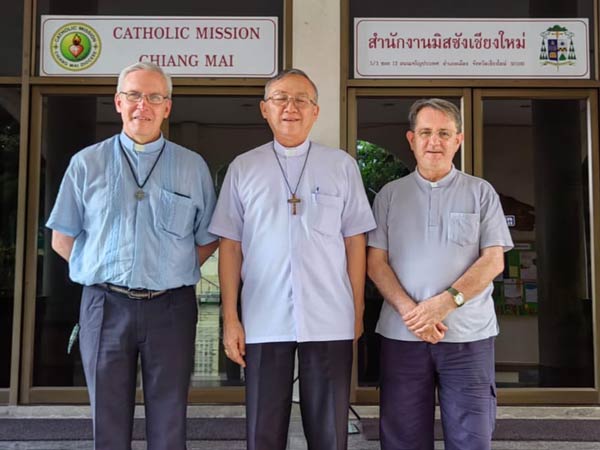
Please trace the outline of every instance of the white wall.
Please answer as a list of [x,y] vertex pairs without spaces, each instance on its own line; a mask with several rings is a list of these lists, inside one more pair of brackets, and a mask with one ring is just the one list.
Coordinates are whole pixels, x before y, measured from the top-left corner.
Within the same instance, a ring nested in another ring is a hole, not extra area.
[[307,72],[318,88],[319,94],[320,116],[313,128],[311,138],[320,143],[334,147],[339,147],[340,139],[340,0],[296,0],[293,4],[293,66]]

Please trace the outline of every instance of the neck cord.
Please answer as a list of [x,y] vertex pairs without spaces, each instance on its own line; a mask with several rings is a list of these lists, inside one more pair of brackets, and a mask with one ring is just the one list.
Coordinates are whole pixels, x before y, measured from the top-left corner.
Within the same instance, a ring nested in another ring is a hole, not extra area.
[[121,152],[122,152],[126,160],[132,175],[139,189],[135,192],[136,199],[140,200],[144,198],[145,194],[143,190],[144,187],[148,181],[161,157],[166,145],[166,141],[164,141],[160,151],[144,181],[140,184],[133,168],[133,165],[125,151],[119,136],[118,140]]
[[279,158],[275,149],[274,144],[272,149],[277,161],[282,174],[291,195],[295,196],[297,191],[306,167],[312,144],[313,143],[309,143],[309,148],[308,148],[304,163],[298,180],[294,190],[292,192],[291,186],[286,175]]

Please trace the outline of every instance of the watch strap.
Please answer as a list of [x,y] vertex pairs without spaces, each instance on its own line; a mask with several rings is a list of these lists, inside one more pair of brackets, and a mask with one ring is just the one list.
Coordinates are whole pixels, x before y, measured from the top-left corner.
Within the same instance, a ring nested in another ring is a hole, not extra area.
[[457,290],[451,286],[446,290],[452,295],[455,305],[460,308],[464,303],[464,294]]
[[460,292],[451,286],[447,288],[447,292],[449,292],[453,297],[459,294]]

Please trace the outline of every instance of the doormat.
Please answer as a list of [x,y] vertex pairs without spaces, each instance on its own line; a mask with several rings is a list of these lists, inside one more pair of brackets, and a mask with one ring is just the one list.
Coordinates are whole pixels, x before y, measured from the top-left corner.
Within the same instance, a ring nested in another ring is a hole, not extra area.
[[[92,419],[20,419],[0,419],[0,441],[35,441],[74,440],[92,440]],[[246,440],[245,418],[188,418],[187,423],[187,439],[192,440]],[[134,419],[133,440],[145,440],[145,419]]]
[[[600,420],[572,420],[550,419],[498,419],[492,440],[499,441],[562,441],[595,442],[600,441]],[[379,440],[379,428],[378,419],[361,419],[361,431],[367,440]],[[441,422],[436,419],[435,428],[435,440],[443,440]]]

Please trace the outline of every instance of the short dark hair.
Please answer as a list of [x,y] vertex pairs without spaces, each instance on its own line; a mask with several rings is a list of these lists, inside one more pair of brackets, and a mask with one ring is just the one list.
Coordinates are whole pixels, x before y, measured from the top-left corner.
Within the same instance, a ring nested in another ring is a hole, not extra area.
[[411,106],[408,117],[411,130],[415,130],[417,116],[421,109],[428,107],[439,111],[445,114],[455,122],[458,134],[462,132],[462,118],[459,109],[452,103],[446,100],[438,98],[424,98],[419,100],[418,100]]
[[269,80],[265,85],[264,100],[267,100],[270,88],[273,83],[286,77],[292,75],[297,75],[302,77],[308,80],[314,90],[315,94],[315,102],[318,102],[318,90],[316,85],[305,72],[299,69],[293,68],[289,68],[291,69],[286,69],[280,72],[274,77]]

